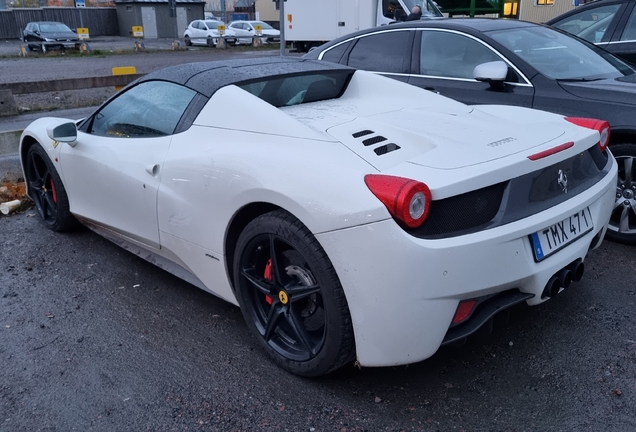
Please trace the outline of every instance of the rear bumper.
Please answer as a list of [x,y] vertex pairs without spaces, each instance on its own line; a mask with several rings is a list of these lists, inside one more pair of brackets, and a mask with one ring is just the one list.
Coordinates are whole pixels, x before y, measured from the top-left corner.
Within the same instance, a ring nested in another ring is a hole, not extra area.
[[[418,239],[406,233],[392,219],[318,235],[319,240],[334,264],[347,297],[354,327],[358,360],[363,366],[386,366],[413,363],[429,357],[436,352],[446,337],[459,301],[516,289],[528,298],[523,299],[531,306],[543,302],[542,293],[550,278],[562,269],[577,260],[584,260],[591,246],[596,246],[606,229],[614,201],[617,168],[614,161],[610,171],[597,185],[567,201],[524,219],[491,229],[453,238],[434,240]],[[552,225],[586,207],[590,208],[594,224],[593,230],[544,260],[536,263],[529,235]]]

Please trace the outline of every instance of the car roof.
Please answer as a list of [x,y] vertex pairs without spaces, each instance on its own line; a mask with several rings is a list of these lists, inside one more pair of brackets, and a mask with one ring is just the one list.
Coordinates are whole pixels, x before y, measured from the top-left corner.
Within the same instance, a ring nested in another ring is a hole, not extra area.
[[[351,33],[333,40],[325,44],[320,51],[346,40],[359,36],[380,31],[385,31],[398,29],[431,28],[447,29],[460,31],[479,32],[536,26],[541,26],[543,25],[530,22],[512,19],[484,18],[438,18],[432,19],[391,24],[376,27]],[[309,54],[314,53],[312,50]]]
[[27,24],[62,24],[66,25],[65,23],[53,21],[37,21],[35,22],[30,22]]
[[159,70],[146,75],[138,80],[141,82],[157,80],[167,81],[186,86],[202,94],[207,97],[211,97],[218,89],[230,85],[248,81],[281,76],[317,72],[315,73],[346,70],[353,72],[353,68],[328,62],[317,61],[295,58],[288,58],[274,57],[272,58],[262,58],[230,60],[192,63],[174,66]]
[[414,21],[392,24],[387,28],[432,28],[473,29],[481,32],[495,30],[532,26],[538,24],[521,20],[492,18],[441,18],[437,19]]

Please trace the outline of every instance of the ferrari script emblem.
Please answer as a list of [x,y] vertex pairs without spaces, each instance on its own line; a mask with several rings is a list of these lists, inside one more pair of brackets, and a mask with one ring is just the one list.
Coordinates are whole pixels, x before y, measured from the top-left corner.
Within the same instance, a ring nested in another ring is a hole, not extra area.
[[558,173],[558,177],[557,181],[564,193],[567,193],[568,184],[568,180],[566,175],[564,171],[559,169]]
[[283,304],[287,304],[289,300],[287,293],[283,291],[280,291],[278,295],[279,297],[280,302]]

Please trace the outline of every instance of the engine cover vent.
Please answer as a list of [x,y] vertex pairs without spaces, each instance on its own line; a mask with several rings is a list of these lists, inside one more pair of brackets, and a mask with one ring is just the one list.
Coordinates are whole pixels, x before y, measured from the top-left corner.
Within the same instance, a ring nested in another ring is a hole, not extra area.
[[364,130],[352,134],[352,135],[354,138],[358,138],[374,133],[373,131],[369,130]]
[[383,155],[390,152],[400,149],[401,148],[397,145],[393,143],[389,143],[378,147],[374,149],[374,152],[379,156]]

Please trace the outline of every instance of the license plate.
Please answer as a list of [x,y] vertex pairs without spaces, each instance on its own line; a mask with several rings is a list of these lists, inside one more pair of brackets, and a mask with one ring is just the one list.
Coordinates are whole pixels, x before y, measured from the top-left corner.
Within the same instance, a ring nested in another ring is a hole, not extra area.
[[589,207],[547,228],[530,235],[530,239],[533,246],[534,257],[536,262],[539,262],[558,251],[582,236],[593,230],[593,223]]
[[75,47],[75,44],[73,43],[64,43],[63,46],[67,48],[74,47]]
[[234,38],[226,38],[226,42],[233,43],[237,42],[236,41],[236,39]]

